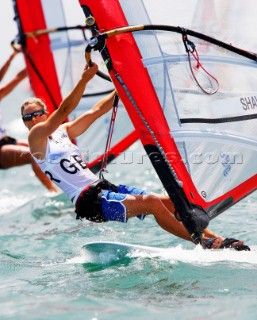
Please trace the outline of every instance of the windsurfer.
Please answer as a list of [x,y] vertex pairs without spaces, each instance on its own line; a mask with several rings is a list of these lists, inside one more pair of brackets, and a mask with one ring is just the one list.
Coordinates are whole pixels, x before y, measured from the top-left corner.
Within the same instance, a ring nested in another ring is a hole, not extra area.
[[[21,140],[17,140],[14,138],[7,135],[5,130],[0,123],[0,169],[7,169],[12,167],[19,166],[27,164],[31,164],[35,174],[42,183],[47,188],[51,191],[57,191],[57,189],[51,181],[47,178],[31,156],[28,146],[28,142]],[[16,76],[6,84],[0,87],[0,101],[15,89],[18,84],[27,76],[26,67],[16,74]],[[8,70],[11,63],[15,56],[20,52],[14,51],[3,65],[0,71],[0,81],[2,80]],[[1,115],[0,118],[1,121]]]
[[[77,219],[85,218],[94,222],[118,221],[124,222],[133,217],[144,219],[145,215],[153,214],[157,222],[164,230],[188,241],[193,241],[184,226],[174,215],[174,206],[168,196],[150,193],[123,185],[116,186],[105,180],[101,180],[88,169],[79,148],[70,141],[84,133],[95,120],[110,110],[116,93],[115,91],[95,104],[91,110],[86,112],[76,119],[70,122],[63,122],[77,106],[88,83],[94,77],[99,67],[93,63],[92,67],[86,66],[78,82],[72,91],[61,103],[58,109],[48,116],[46,106],[42,100],[37,98],[29,98],[22,104],[21,111],[23,121],[29,132],[28,140],[32,156],[42,169],[58,187],[64,191],[76,207]],[[205,228],[203,242],[209,248],[221,248],[225,243],[224,238]],[[239,248],[248,247],[243,245],[243,242],[233,239],[228,246]]]

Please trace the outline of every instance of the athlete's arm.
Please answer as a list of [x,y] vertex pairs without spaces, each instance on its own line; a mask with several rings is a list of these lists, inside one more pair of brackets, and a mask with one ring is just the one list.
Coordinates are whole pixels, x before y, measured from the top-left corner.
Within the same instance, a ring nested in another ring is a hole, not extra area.
[[0,69],[0,81],[2,80],[8,70],[11,63],[13,59],[18,53],[17,51],[14,51],[10,56],[8,59]]
[[10,93],[27,75],[27,71],[26,68],[25,68],[18,72],[14,78],[5,85],[0,88],[0,100],[2,99]]
[[37,141],[46,139],[49,136],[66,120],[69,115],[75,108],[78,104],[82,96],[84,91],[87,84],[94,76],[98,69],[98,65],[94,64],[90,67],[86,66],[82,75],[80,79],[74,88],[70,93],[61,103],[58,109],[51,114],[46,120],[35,125],[30,131],[29,137],[30,143],[33,143],[33,140],[37,140]]
[[86,112],[82,115],[73,121],[62,125],[66,130],[70,139],[76,138],[77,137],[86,131],[91,124],[97,119],[101,116],[106,113],[112,108],[115,95],[116,91],[115,90],[107,96],[102,99],[94,105],[92,109]]

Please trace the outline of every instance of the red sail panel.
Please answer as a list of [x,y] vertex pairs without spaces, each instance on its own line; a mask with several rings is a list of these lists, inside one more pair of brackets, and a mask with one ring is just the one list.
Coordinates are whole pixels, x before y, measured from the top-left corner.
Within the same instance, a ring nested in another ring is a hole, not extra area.
[[[30,82],[35,95],[44,100],[50,113],[56,109],[62,100],[59,83],[56,71],[53,55],[51,50],[49,37],[47,33],[36,37],[27,37],[25,40],[25,51],[24,53],[29,76]],[[47,27],[41,2],[41,0],[16,0],[16,5],[18,13],[18,17],[23,33],[36,31],[38,30],[47,29]]]
[[[147,71],[142,62],[142,58],[134,39],[131,34],[123,34],[111,38],[106,41],[109,52],[112,59],[113,66],[120,76],[126,85],[137,106],[140,106],[140,111],[146,121],[150,126],[158,142],[162,148],[173,168],[174,168],[179,180],[184,181],[183,188],[190,202],[199,204],[206,208],[205,203],[199,195],[190,177],[178,151],[175,143],[170,135],[170,131],[154,88]],[[79,0],[80,4],[88,6],[96,21],[100,31],[105,31],[114,29],[118,27],[129,26],[118,1],[110,0],[107,2],[103,0],[98,1],[90,0]],[[117,90],[126,108],[143,145],[155,145],[156,143],[153,139],[143,120],[135,110],[135,107],[112,71],[111,76]]]

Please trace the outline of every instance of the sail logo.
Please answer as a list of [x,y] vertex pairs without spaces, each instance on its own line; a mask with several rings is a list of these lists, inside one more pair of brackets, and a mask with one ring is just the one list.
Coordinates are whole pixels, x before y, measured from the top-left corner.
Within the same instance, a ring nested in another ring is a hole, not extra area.
[[243,110],[247,111],[248,110],[257,109],[257,97],[255,96],[251,96],[247,97],[244,97],[240,99],[240,100]]
[[222,160],[221,162],[224,168],[223,175],[226,177],[228,175],[232,168],[230,162],[231,164],[230,157],[228,154],[222,153],[221,152],[220,156]]

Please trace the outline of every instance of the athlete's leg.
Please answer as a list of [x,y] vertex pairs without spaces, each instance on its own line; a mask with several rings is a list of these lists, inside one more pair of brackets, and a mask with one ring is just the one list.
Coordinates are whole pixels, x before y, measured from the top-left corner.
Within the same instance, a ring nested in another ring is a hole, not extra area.
[[[205,231],[204,232],[202,238],[203,245],[208,239],[212,239],[214,238],[216,239],[213,243],[211,247],[214,249],[215,249],[219,248],[222,244],[222,242],[225,238],[217,234],[211,230],[207,228],[203,230]],[[175,209],[173,204],[169,197],[165,195],[155,193],[156,196],[160,198],[163,203],[167,208],[168,210],[174,214]],[[240,240],[238,241],[233,243],[232,247],[239,246],[237,245],[242,245],[245,243],[244,242]],[[174,223],[175,223],[179,221],[175,218],[176,219]],[[177,227],[179,228],[179,226],[177,223]]]
[[28,147],[26,146],[14,144],[8,144],[3,146],[2,146],[0,150],[0,166],[5,169],[11,168],[11,167],[23,165],[31,163],[31,156]]
[[[187,231],[182,222],[178,221],[174,214],[174,206],[170,198],[164,195],[156,194],[151,195],[137,196],[133,199],[130,195],[123,203],[127,209],[127,216],[128,218],[138,214],[139,213],[144,213],[148,214],[151,213],[154,215],[157,222],[163,229],[179,237],[189,241],[193,241]],[[202,239],[203,244],[209,239],[214,238],[216,239],[212,244],[211,248],[216,249],[220,247],[224,238],[218,235],[209,229],[205,229]],[[233,245],[241,245],[244,243],[242,241],[238,241]],[[144,197],[141,200],[140,197]],[[140,212],[137,210],[142,210]]]
[[[164,195],[156,194],[133,194],[133,191],[137,193],[142,191],[137,189],[128,187],[123,185],[120,191],[124,194],[116,194],[122,197],[120,198],[118,197],[114,202],[114,206],[121,201],[126,208],[126,215],[127,219],[137,216],[142,215],[153,214],[158,224],[165,230],[179,237],[189,241],[193,242],[182,222],[178,221],[174,214],[174,206],[169,197]],[[214,249],[220,247],[222,242],[225,239],[208,229],[204,229],[204,234],[202,239],[203,243],[207,240],[211,238],[217,239],[212,243],[211,247]],[[112,210],[112,206],[110,201],[110,207],[106,210],[115,212],[116,209]],[[111,220],[122,221],[126,218],[122,218],[122,214],[120,220],[116,220],[113,215]],[[240,241],[234,244],[237,245],[244,244]]]
[[172,212],[170,212],[167,208],[162,202],[155,194],[135,195],[129,194],[123,202],[126,208],[127,218],[135,217],[140,214],[153,214],[157,222],[164,230],[188,241],[192,241],[192,239],[185,228],[182,223],[177,220]]

